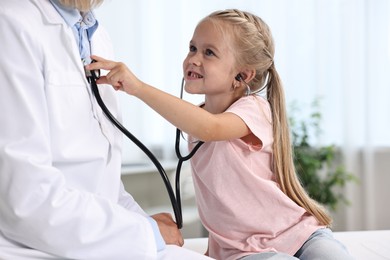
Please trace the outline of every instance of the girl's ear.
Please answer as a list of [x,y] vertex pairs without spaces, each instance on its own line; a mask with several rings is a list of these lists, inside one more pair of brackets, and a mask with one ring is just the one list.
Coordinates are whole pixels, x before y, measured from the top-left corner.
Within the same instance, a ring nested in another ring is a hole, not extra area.
[[256,74],[256,70],[252,69],[252,70],[247,69],[249,70],[244,70],[239,73],[241,75],[241,79],[247,83],[248,83],[254,78]]

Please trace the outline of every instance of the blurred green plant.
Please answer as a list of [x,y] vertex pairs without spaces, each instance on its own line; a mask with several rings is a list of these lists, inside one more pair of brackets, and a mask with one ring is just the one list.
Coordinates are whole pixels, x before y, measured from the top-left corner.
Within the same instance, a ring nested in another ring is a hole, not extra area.
[[320,146],[311,144],[310,136],[318,139],[321,134],[321,114],[319,108],[320,100],[316,99],[311,105],[312,113],[305,119],[298,118],[297,114],[301,112],[297,103],[293,102],[291,105],[290,115],[289,119],[292,137],[292,141],[294,153],[294,162],[296,170],[302,184],[308,193],[310,197],[334,211],[340,202],[347,204],[350,202],[346,199],[341,190],[349,181],[358,181],[356,177],[344,168],[341,151],[334,145],[328,145]]

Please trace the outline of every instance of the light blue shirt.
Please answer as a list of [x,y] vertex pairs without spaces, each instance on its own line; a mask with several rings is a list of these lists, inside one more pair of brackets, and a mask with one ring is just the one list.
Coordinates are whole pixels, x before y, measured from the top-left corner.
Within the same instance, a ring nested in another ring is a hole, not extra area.
[[90,42],[94,33],[98,26],[98,22],[95,18],[93,12],[89,11],[84,13],[81,15],[79,11],[75,9],[71,8],[63,7],[59,2],[59,0],[50,0],[56,9],[64,19],[67,24],[72,28],[75,38],[77,44],[79,48],[80,55],[82,60],[90,61],[91,50],[90,46]]
[[[98,22],[94,16],[93,12],[89,11],[83,14],[83,17],[78,10],[62,6],[59,2],[59,0],[49,0],[55,8],[64,19],[67,24],[71,27],[75,36],[76,41],[79,48],[80,56],[84,63],[85,64],[89,64],[91,60],[90,58],[91,54],[91,50],[90,43],[92,37],[98,26]],[[147,217],[153,229],[155,239],[158,252],[165,248],[165,242],[162,237],[160,232],[156,221],[152,217]]]

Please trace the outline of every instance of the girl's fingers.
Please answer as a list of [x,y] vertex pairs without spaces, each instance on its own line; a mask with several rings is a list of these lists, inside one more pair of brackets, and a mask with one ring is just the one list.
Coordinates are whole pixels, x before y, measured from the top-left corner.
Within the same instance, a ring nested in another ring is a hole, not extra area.
[[115,68],[109,72],[106,76],[106,83],[110,84],[111,85],[117,89],[121,89],[123,86],[123,74],[120,73],[117,68]]
[[90,57],[96,61],[84,67],[88,70],[97,70],[102,69],[108,71],[107,75],[101,77],[97,81],[98,84],[109,84],[113,86],[117,90],[121,90],[126,91],[125,86],[131,86],[137,80],[131,72],[129,71],[124,63],[111,61],[95,55],[93,55]]
[[117,63],[113,61],[107,60],[98,56],[94,55],[91,56],[91,58],[96,61],[91,63],[87,65],[86,64],[86,69],[91,70],[95,70],[100,69],[109,70],[113,69],[116,65]]
[[114,82],[106,77],[107,76],[102,76],[95,82],[98,84],[107,84],[112,85],[115,90],[120,90],[124,89],[122,87],[122,83],[120,81]]
[[107,80],[106,76],[100,76],[100,78],[96,80],[96,83],[99,84],[109,84],[108,80]]
[[91,59],[98,61],[104,61],[105,59],[99,56],[95,55],[91,55]]

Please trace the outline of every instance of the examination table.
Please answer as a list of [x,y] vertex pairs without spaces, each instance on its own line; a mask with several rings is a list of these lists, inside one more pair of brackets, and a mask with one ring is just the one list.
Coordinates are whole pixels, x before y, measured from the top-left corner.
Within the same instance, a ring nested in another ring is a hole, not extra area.
[[[342,242],[346,246],[353,257],[357,260],[375,260],[390,259],[390,230],[374,230],[370,231],[358,231],[338,232],[334,232],[335,238]],[[188,249],[203,253],[207,250],[207,238],[192,238],[190,239],[185,239],[184,247]]]

